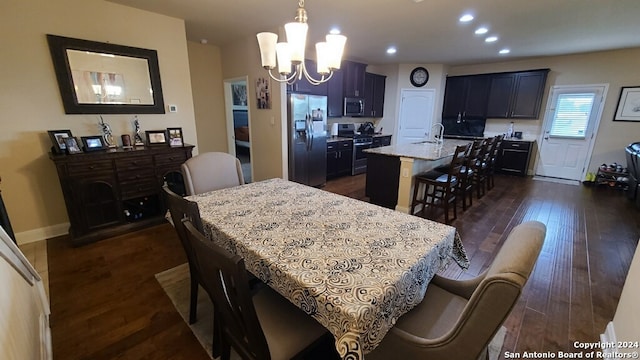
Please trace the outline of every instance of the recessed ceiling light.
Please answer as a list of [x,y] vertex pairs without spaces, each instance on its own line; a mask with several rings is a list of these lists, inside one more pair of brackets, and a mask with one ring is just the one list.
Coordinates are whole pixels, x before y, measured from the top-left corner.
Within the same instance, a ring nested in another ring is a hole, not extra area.
[[494,42],[498,40],[498,37],[496,36],[490,36],[485,39],[485,42]]
[[425,1],[423,0],[411,0],[415,3],[419,3]]
[[207,44],[208,42],[208,40],[203,38],[203,39],[200,40],[200,43],[203,44]]
[[392,46],[388,48],[387,47],[386,53],[391,55],[396,53],[397,51],[398,50],[394,47]]
[[506,49],[501,49],[499,52],[499,54],[508,54],[510,53],[510,49],[504,48]]
[[470,14],[466,14],[462,16],[459,19],[460,22],[468,22],[474,19],[474,17]]
[[485,27],[481,27],[475,30],[475,34],[479,35],[484,34],[488,32],[488,29]]
[[341,32],[339,28],[333,27],[335,28],[331,28],[329,32],[330,34],[337,35],[341,34]]

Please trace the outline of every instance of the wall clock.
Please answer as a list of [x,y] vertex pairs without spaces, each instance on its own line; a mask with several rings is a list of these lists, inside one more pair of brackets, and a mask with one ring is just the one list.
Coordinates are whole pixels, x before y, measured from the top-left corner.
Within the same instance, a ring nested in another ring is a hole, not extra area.
[[410,81],[413,86],[417,87],[421,87],[425,85],[428,81],[429,77],[429,74],[426,68],[422,67],[417,67],[411,71],[410,77]]

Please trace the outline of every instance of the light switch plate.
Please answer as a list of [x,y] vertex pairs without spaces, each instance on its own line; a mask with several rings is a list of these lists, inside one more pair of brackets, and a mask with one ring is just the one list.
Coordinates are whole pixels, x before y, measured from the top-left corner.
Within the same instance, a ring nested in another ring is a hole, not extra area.
[[177,111],[177,105],[168,105],[168,108],[169,112],[174,113],[178,112]]

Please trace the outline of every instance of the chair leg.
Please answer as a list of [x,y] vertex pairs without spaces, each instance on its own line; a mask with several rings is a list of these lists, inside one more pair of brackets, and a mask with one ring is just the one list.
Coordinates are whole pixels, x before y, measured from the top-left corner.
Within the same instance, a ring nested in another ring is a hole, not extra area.
[[189,323],[191,325],[197,321],[197,311],[198,289],[199,283],[195,271],[190,271],[190,300]]

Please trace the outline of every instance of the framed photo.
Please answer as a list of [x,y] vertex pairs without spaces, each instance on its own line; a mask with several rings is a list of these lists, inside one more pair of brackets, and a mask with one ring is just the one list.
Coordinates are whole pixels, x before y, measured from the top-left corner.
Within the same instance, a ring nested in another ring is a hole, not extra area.
[[105,150],[107,148],[104,143],[103,137],[101,136],[82,136],[81,139],[84,149],[85,152]]
[[247,87],[245,83],[237,83],[235,84],[231,84],[232,95],[233,107],[235,109],[246,109],[247,105]]
[[74,137],[67,137],[63,139],[66,147],[66,152],[69,154],[74,154],[81,153],[83,152],[78,143],[76,138]]
[[616,110],[613,121],[640,121],[640,86],[636,86],[634,87],[622,87]]
[[71,131],[69,130],[49,130],[48,133],[53,145],[52,149],[54,153],[60,154],[64,154],[66,150],[66,145],[64,139],[72,136]]
[[167,145],[168,143],[166,134],[166,130],[148,130],[144,133],[146,133],[147,143],[148,146],[152,146]]
[[258,109],[271,109],[270,79],[267,77],[261,77],[256,80],[256,99],[257,99],[256,103]]
[[167,130],[169,141],[169,145],[173,147],[181,147],[184,145],[183,138],[182,129],[180,128],[167,128]]

